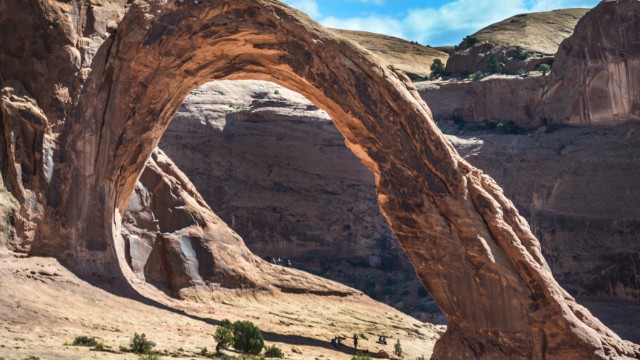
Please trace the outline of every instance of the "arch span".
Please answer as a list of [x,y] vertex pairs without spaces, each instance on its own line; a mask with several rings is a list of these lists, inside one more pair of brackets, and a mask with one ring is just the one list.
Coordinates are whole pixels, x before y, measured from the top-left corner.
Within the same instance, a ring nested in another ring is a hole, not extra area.
[[[329,113],[350,148],[374,174],[380,207],[416,269],[418,276],[449,318],[449,328],[436,347],[433,358],[523,358],[609,358],[620,355],[640,356],[638,347],[620,339],[572,299],[554,279],[527,224],[494,181],[461,159],[436,127],[427,106],[422,101],[408,79],[360,47],[329,32],[300,13],[272,0],[178,0],[172,1],[134,2],[117,28],[117,32],[103,44],[92,64],[92,71],[81,92],[73,121],[67,124],[65,174],[61,175],[63,186],[76,190],[56,204],[66,225],[64,251],[79,259],[77,267],[103,272],[117,272],[129,277],[119,230],[120,220],[138,177],[161,136],[188,92],[203,83],[219,79],[254,79],[272,81],[299,92]],[[44,249],[47,241],[35,246]]]

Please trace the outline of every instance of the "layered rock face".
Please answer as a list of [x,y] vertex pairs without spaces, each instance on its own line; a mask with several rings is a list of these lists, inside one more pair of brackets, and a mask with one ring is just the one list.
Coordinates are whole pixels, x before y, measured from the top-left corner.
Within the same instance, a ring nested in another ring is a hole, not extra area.
[[553,132],[524,135],[510,135],[485,133],[473,133],[448,137],[464,157],[496,179],[531,225],[533,231],[541,241],[543,252],[550,263],[552,271],[561,284],[573,294],[583,297],[611,298],[640,301],[640,206],[636,200],[640,193],[637,186],[638,158],[637,150],[640,145],[640,135],[637,124],[630,124],[609,128],[564,128]]
[[563,42],[556,56],[556,60],[548,93],[540,111],[541,117],[545,117],[559,123],[582,124],[600,124],[628,120],[640,120],[640,29],[637,21],[640,16],[640,3],[632,0],[606,0],[599,5],[596,10],[589,12],[578,24],[574,35]]
[[541,64],[553,64],[553,59],[561,42],[572,34],[578,21],[587,13],[588,9],[562,9],[546,12],[532,13],[517,15],[486,27],[475,33],[461,43],[451,56],[447,63],[446,72],[454,74],[465,73],[469,74],[479,71],[485,72],[490,71],[491,55],[495,56],[498,61],[504,64],[504,69],[508,72],[512,73],[519,70],[530,71],[535,70]]
[[[493,180],[464,161],[438,130],[429,111],[406,76],[362,48],[332,34],[303,15],[273,0],[135,2],[127,9],[119,2],[108,3],[126,13],[113,33],[102,32],[101,21],[82,21],[82,14],[101,15],[94,8],[103,6],[81,2],[81,6],[32,0],[26,3],[13,0],[3,3],[13,19],[23,19],[38,26],[18,28],[8,21],[0,21],[0,43],[16,43],[6,38],[43,39],[42,28],[51,40],[40,54],[28,46],[1,50],[0,55],[2,79],[21,82],[44,115],[43,138],[51,134],[52,157],[38,148],[24,150],[26,156],[36,160],[33,184],[11,172],[5,173],[31,190],[40,208],[30,220],[34,225],[32,252],[60,257],[82,274],[98,273],[128,285],[138,279],[127,262],[125,243],[121,236],[122,217],[145,164],[189,91],[213,79],[253,79],[273,81],[300,93],[329,114],[354,154],[373,172],[380,209],[414,265],[419,277],[447,315],[450,324],[434,350],[435,359],[482,358],[612,358],[622,356],[640,356],[640,347],[620,339],[571,298],[556,282],[528,225]],[[100,45],[94,54],[79,46],[78,34],[84,34]],[[204,237],[192,238],[214,255],[216,247]],[[198,272],[203,279],[207,277],[206,261],[198,262]],[[34,205],[19,198],[21,207]],[[49,175],[45,170],[48,163],[55,170]],[[265,265],[275,277],[278,269]],[[191,221],[178,224],[190,227]]]

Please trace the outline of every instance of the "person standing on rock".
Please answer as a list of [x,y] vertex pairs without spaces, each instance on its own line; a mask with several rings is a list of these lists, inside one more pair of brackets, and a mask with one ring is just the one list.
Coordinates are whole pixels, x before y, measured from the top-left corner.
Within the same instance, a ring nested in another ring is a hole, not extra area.
[[358,348],[358,335],[356,334],[355,333],[353,337],[354,347],[357,352]]

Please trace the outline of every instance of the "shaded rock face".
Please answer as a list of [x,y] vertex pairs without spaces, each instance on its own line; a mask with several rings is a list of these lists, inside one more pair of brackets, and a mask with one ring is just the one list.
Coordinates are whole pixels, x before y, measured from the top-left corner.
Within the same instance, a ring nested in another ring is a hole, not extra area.
[[233,289],[266,289],[274,287],[286,292],[325,294],[342,296],[355,293],[353,290],[293,269],[276,268],[256,257],[245,247],[242,238],[213,213],[188,179],[162,151],[156,149],[151,155],[131,197],[122,221],[122,235],[125,242],[125,255],[129,265],[138,279],[147,282],[172,295],[182,297],[184,292],[194,288],[198,290]]
[[637,186],[638,150],[640,138],[637,125],[631,124],[610,128],[564,128],[553,132],[527,135],[508,135],[481,133],[468,134],[463,137],[448,137],[464,157],[496,179],[532,226],[533,231],[541,241],[543,252],[550,263],[552,271],[561,284],[573,294],[582,297],[611,298],[640,301],[640,263],[638,259],[640,252],[640,206],[636,200],[640,191]]
[[404,311],[426,310],[419,299],[410,302],[409,297],[417,297],[419,283],[413,269],[379,209],[373,176],[344,144],[344,139],[329,116],[302,96],[273,83],[257,81],[218,81],[203,85],[189,95],[165,133],[159,145],[191,180],[214,211],[242,237],[249,248],[260,257],[291,259],[295,267],[315,272],[358,288],[379,299],[391,304],[402,302]]
[[[27,48],[0,51],[2,79],[20,81],[48,120],[42,131],[56,136],[51,144],[53,169],[50,179],[37,170],[44,183],[27,184],[42,207],[34,221],[32,252],[62,258],[79,272],[105,274],[126,285],[139,280],[127,263],[125,242],[121,235],[122,217],[145,164],[189,91],[213,79],[256,79],[276,82],[300,93],[329,114],[354,154],[373,172],[380,208],[424,284],[447,316],[450,324],[434,350],[435,359],[472,358],[612,358],[623,355],[640,357],[640,347],[620,339],[566,293],[553,278],[538,242],[527,224],[494,181],[461,158],[434,124],[430,112],[407,77],[385,62],[346,40],[335,36],[300,13],[272,0],[238,0],[231,2],[132,2],[114,33],[105,36],[81,21],[77,7],[64,3],[8,0],[5,7],[14,18],[24,18],[51,32],[53,50],[32,57]],[[83,50],[79,70],[74,57],[56,57],[65,43],[80,53],[76,35],[87,32],[101,44],[95,54]],[[0,44],[15,33],[15,25],[6,21],[0,23]],[[42,39],[42,34],[29,27],[19,29],[23,39]],[[29,70],[36,67],[51,75],[61,68],[64,76],[35,77]],[[279,270],[264,263],[266,272],[279,279]],[[71,96],[50,101],[63,87]],[[214,253],[213,242],[197,240]],[[38,162],[48,158],[36,149]],[[18,181],[15,173],[2,174]],[[255,270],[255,262],[245,273]]]
[[[468,73],[469,74],[479,71],[485,72],[490,71],[490,54],[495,55],[504,66],[505,71],[513,73],[519,70],[529,71],[536,70],[541,63],[553,64],[553,58],[556,53],[561,42],[572,34],[578,21],[587,13],[588,9],[563,9],[546,12],[532,13],[517,15],[497,23],[488,26],[470,36],[473,40],[468,39],[462,42],[450,57],[445,71],[452,74]],[[518,54],[517,46],[522,50]]]

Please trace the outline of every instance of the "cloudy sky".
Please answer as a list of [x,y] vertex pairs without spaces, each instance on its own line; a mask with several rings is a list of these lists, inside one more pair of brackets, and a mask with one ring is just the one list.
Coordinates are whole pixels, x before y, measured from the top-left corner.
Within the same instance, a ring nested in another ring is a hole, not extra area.
[[399,37],[434,46],[458,44],[464,36],[471,34],[488,25],[520,13],[579,7],[591,8],[597,4],[600,0],[284,0],[282,1],[305,12],[315,20],[327,27],[375,32]]

